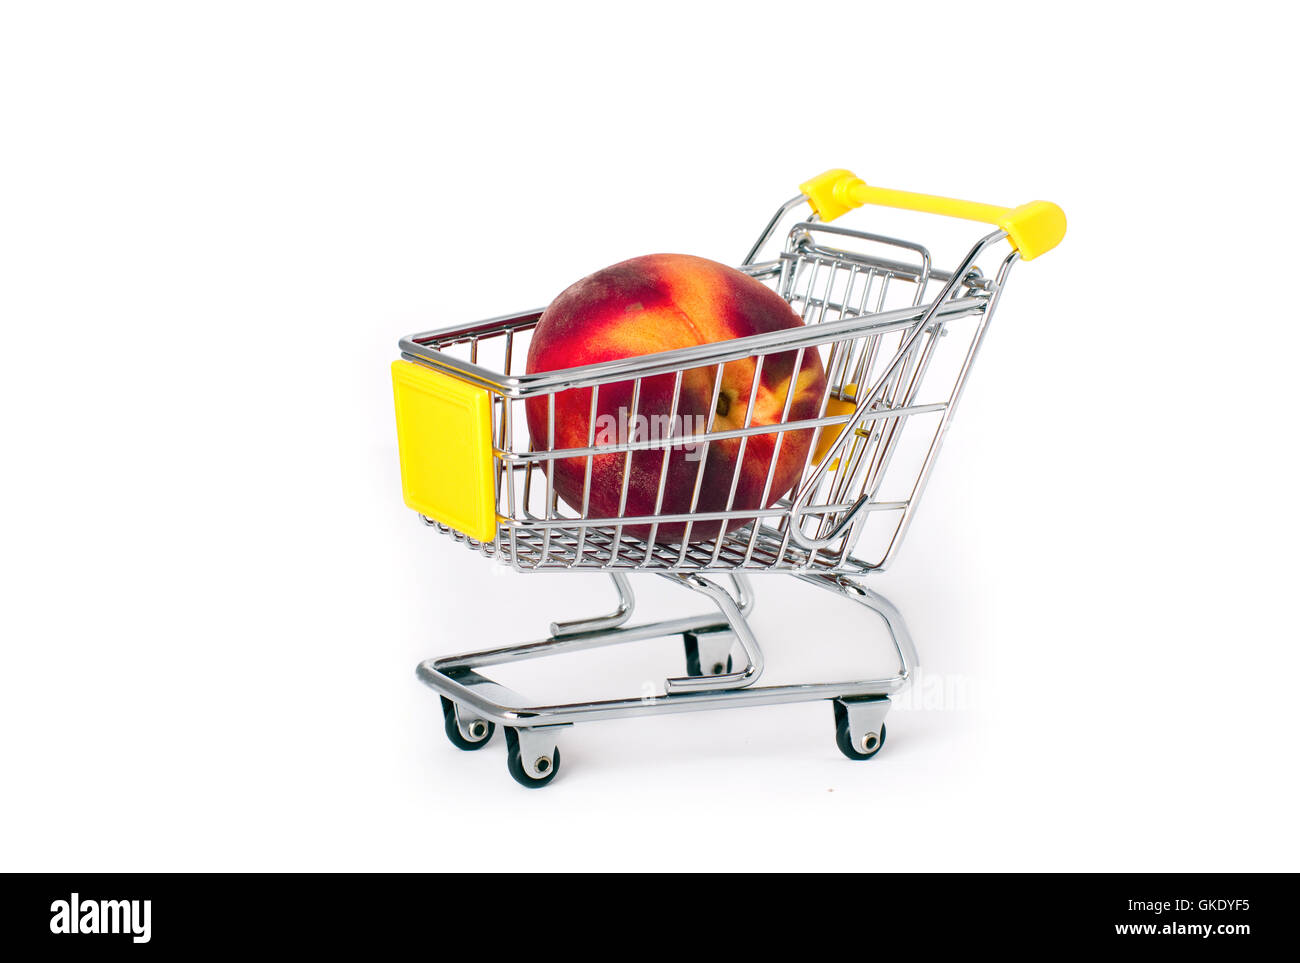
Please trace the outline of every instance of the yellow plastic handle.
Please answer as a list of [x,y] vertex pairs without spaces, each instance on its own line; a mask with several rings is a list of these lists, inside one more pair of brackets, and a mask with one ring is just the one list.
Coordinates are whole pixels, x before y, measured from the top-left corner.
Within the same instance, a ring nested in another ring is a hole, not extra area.
[[870,204],[945,215],[995,225],[1007,233],[1010,241],[1025,260],[1030,260],[1050,250],[1059,244],[1066,232],[1066,217],[1061,207],[1047,201],[1035,201],[1013,208],[870,186],[848,170],[834,169],[825,172],[800,185],[800,190],[823,221],[829,222],[851,209]]

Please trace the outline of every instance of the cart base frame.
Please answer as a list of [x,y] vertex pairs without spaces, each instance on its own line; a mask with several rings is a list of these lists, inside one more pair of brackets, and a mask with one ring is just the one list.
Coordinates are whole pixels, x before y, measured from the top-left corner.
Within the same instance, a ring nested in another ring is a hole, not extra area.
[[[627,626],[636,602],[626,575],[611,572],[619,604],[612,614],[552,625],[547,639],[423,661],[417,668],[417,678],[442,696],[447,735],[460,749],[477,749],[488,743],[497,723],[506,728],[509,772],[523,785],[536,788],[548,784],[559,770],[558,732],[580,722],[671,713],[824,700],[833,701],[837,744],[848,758],[869,759],[883,746],[890,697],[908,684],[919,662],[906,622],[891,601],[844,574],[803,573],[793,577],[863,606],[884,620],[900,665],[893,676],[858,681],[756,686],[764,666],[762,651],[747,621],[755,601],[747,577],[732,574],[734,593],[717,582],[697,574],[656,573],[711,599],[718,613]],[[688,676],[666,679],[663,694],[620,699],[539,706],[479,673],[478,669],[557,654],[681,634],[686,648]],[[746,664],[743,669],[732,671],[732,655],[738,648]]]

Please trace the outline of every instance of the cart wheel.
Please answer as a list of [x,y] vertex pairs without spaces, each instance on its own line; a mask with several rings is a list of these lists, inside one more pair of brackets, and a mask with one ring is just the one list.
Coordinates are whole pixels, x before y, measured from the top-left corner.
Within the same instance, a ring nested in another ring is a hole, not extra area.
[[550,757],[541,757],[536,768],[545,770],[545,774],[539,777],[534,776],[526,770],[522,760],[517,732],[514,728],[507,727],[505,730],[507,742],[507,763],[509,773],[519,784],[528,788],[540,788],[547,785],[555,778],[561,763],[560,750],[556,747]]
[[461,731],[457,723],[454,703],[446,697],[441,697],[445,731],[450,742],[459,749],[469,751],[481,749],[490,741],[495,729],[495,724],[487,720],[475,719],[469,726],[472,735],[478,735],[477,739],[467,738]]
[[854,760],[864,760],[872,758],[883,747],[886,737],[886,726],[882,721],[878,738],[873,734],[866,735],[866,744],[862,746],[855,745],[850,732],[848,714],[838,703],[834,701],[836,725],[836,743],[843,754],[848,758]]
[[720,662],[715,662],[708,667],[709,671],[705,673],[701,667],[699,644],[698,636],[693,632],[687,632],[683,635],[686,660],[686,672],[687,676],[718,675],[731,672],[733,668],[732,656],[728,654],[724,665]]

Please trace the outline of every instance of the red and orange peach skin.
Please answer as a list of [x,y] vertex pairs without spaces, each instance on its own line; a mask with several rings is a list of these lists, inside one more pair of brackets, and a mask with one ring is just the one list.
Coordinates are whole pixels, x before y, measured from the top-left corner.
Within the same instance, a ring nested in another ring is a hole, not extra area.
[[[657,254],[635,258],[598,271],[567,288],[548,307],[538,322],[528,353],[527,372],[545,372],[800,326],[801,320],[780,296],[758,281],[717,262],[689,255]],[[703,460],[696,512],[767,507],[791,490],[799,478],[815,431],[807,429],[779,435],[775,432],[749,435],[741,456],[741,438],[714,440],[703,454],[678,447],[669,450],[662,504],[655,504],[665,457],[663,449],[637,451],[631,460],[625,503],[620,513],[626,454],[594,455],[587,504],[583,505],[586,457],[559,458],[554,465],[554,489],[568,505],[592,519],[674,514],[689,511]],[[806,350],[796,376],[794,351],[767,356],[763,362],[750,425],[776,425],[782,421],[788,391],[793,391],[788,421],[817,418],[826,382],[817,350]],[[757,361],[749,357],[725,364],[718,399],[714,404],[716,365],[684,371],[676,423],[702,426],[713,409],[713,431],[744,427]],[[535,450],[584,448],[592,437],[592,388],[562,390],[555,397],[554,438],[548,437],[548,396],[536,396],[526,403],[527,420]],[[651,420],[671,416],[674,374],[644,378],[635,413]],[[598,387],[597,424],[625,423],[632,410],[634,381],[629,380]],[[686,523],[664,523],[655,529],[656,542],[675,543],[718,536],[720,522],[700,521],[687,528]],[[623,533],[641,538],[650,537],[650,525],[629,525]],[[765,500],[762,493],[775,452],[777,465]],[[744,521],[731,521],[727,530],[738,528]],[[728,507],[734,477],[737,488]]]

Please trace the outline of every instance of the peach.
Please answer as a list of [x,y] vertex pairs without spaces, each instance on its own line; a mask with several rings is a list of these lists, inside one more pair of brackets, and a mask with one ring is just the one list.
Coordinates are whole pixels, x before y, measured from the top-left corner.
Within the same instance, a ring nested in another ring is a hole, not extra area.
[[[533,335],[527,359],[528,373],[545,372],[800,326],[801,320],[780,296],[752,277],[716,262],[688,255],[658,254],[635,258],[598,271],[567,288],[544,311]],[[815,431],[806,429],[787,433],[759,433],[742,438],[715,440],[707,446],[669,448],[666,462],[663,448],[635,452],[631,460],[625,505],[620,513],[626,453],[593,456],[585,516],[597,518],[667,515],[690,511],[699,477],[697,512],[725,510],[735,481],[731,508],[745,510],[767,507],[791,490],[801,475]],[[796,350],[767,356],[754,392],[755,357],[725,363],[716,402],[714,396],[716,365],[684,371],[673,430],[676,436],[702,432],[712,409],[714,431],[744,427],[752,392],[754,397],[750,426],[779,425],[790,393],[789,422],[817,417],[826,382],[818,351],[809,348],[795,373]],[[591,388],[567,389],[555,395],[554,438],[548,436],[548,396],[533,397],[526,404],[527,420],[535,450],[578,448],[603,444],[651,435],[662,439],[673,411],[674,374],[643,378],[633,419],[633,380],[599,385],[593,430]],[[555,490],[567,504],[582,513],[587,457],[558,458],[553,469]],[[717,537],[721,527],[717,520],[686,523],[662,523],[654,530],[657,543]],[[623,532],[643,539],[650,537],[650,525],[628,525]],[[764,488],[774,456],[776,463],[765,499]],[[664,481],[662,504],[656,504],[662,474]],[[728,521],[728,532],[745,523]]]

